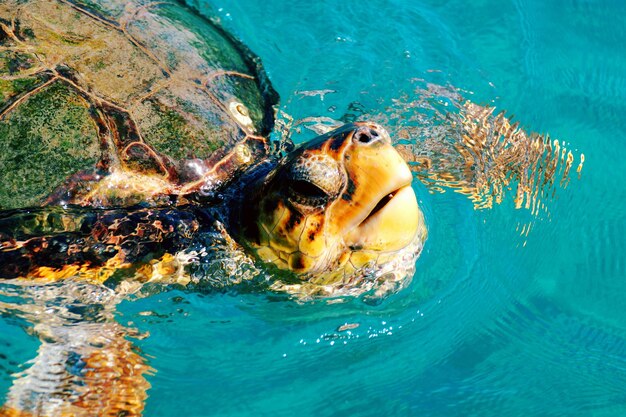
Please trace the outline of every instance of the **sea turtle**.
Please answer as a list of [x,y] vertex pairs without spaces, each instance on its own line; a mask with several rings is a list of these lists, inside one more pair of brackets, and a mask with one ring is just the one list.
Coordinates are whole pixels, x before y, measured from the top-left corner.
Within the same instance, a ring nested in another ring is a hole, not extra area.
[[[228,33],[178,3],[143,1],[13,0],[0,2],[0,177],[1,236],[0,273],[1,278],[26,278],[53,281],[68,277],[80,277],[99,282],[123,276],[145,281],[174,279],[179,282],[191,280],[190,252],[198,250],[198,241],[218,229],[260,260],[296,274],[295,282],[307,282],[309,290],[326,294],[369,290],[386,282],[398,283],[411,274],[413,261],[427,233],[410,184],[413,177],[383,128],[372,123],[353,123],[319,137],[282,158],[271,154],[267,136],[272,129],[277,97],[257,57]],[[354,284],[367,274],[370,285]],[[297,286],[284,284],[283,288],[294,291]]]
[[[267,287],[303,298],[315,296],[367,295],[376,297],[407,285],[427,234],[423,216],[411,185],[412,173],[383,127],[371,122],[348,123],[288,152],[275,152],[268,140],[278,99],[257,57],[222,28],[177,2],[150,0],[0,0],[0,295],[25,297],[25,287],[32,302],[8,303],[0,299],[0,313],[20,316],[33,324],[42,344],[32,365],[14,383],[0,416],[63,415],[140,415],[149,385],[143,375],[150,370],[126,338],[130,332],[115,320],[114,307],[124,296],[151,282],[224,286],[257,276],[260,264]],[[485,134],[490,110],[467,103],[461,123],[469,134],[443,148],[427,141],[422,149],[399,148],[422,180],[436,188],[448,186],[470,195],[495,195],[494,177],[499,191],[517,174],[521,185],[526,174],[545,162],[546,178],[553,179],[559,156],[542,139],[530,140],[504,117],[494,119],[497,135]],[[229,276],[231,261],[237,264],[237,276]],[[521,192],[535,196],[532,185]]]
[[[256,56],[224,30],[177,2],[136,0],[2,0],[0,12],[0,285],[30,287],[38,302],[16,306],[0,303],[0,311],[11,311],[33,323],[42,344],[33,366],[15,382],[2,415],[136,415],[141,409],[146,387],[143,360],[133,352],[112,312],[120,297],[150,281],[201,285],[203,281],[242,281],[222,266],[219,274],[207,272],[220,250],[241,264],[267,264],[272,289],[304,296],[375,293],[403,286],[409,279],[427,232],[411,186],[412,174],[382,127],[369,122],[350,123],[284,154],[273,152],[268,139],[278,98]],[[108,373],[118,369],[126,376],[107,386]],[[92,306],[77,316],[73,303]],[[44,379],[50,391],[36,391]],[[98,311],[95,319],[87,311]]]

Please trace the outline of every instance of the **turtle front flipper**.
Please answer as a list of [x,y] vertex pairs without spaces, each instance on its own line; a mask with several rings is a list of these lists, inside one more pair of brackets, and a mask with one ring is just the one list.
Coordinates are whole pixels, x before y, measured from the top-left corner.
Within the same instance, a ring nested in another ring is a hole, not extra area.
[[149,281],[155,273],[166,274],[159,269],[172,269],[171,274],[182,273],[183,265],[176,262],[176,255],[189,246],[194,237],[208,220],[198,209],[170,208],[154,209],[138,208],[134,210],[119,209],[101,210],[78,208],[45,207],[27,210],[13,210],[0,212],[0,279],[24,278],[47,281],[56,281],[71,277],[101,283],[121,272],[124,277],[135,277]]
[[[514,203],[516,208],[527,208],[535,214],[545,201],[551,197],[556,187],[567,185],[575,156],[556,140],[536,134],[529,134],[507,118],[503,112],[494,114],[494,107],[484,107],[466,100],[461,106],[459,113],[449,114],[450,130],[453,134],[446,135],[445,139],[426,139],[425,143],[420,145],[419,152],[406,145],[397,145],[397,149],[411,165],[416,175],[430,190],[443,192],[447,189],[466,195],[472,200],[476,208],[490,208],[504,200],[507,189],[515,189]],[[581,154],[577,172],[581,171],[585,156]]]

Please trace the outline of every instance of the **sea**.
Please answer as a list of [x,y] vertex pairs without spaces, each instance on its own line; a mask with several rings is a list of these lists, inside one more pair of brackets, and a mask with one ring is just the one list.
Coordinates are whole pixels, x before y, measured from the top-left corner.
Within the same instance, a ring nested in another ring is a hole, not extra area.
[[[419,130],[425,113],[442,123],[467,100],[503,114],[525,131],[547,136],[571,153],[574,161],[568,176],[541,195],[536,207],[515,206],[516,178],[512,180],[488,207],[453,189],[431,187],[416,176],[413,186],[427,223],[428,237],[409,286],[374,302],[358,298],[302,300],[251,291],[193,291],[180,288],[122,301],[114,314],[118,322],[137,330],[133,348],[150,366],[144,415],[154,417],[191,416],[495,416],[571,416],[626,417],[626,17],[626,2],[619,0],[322,0],[308,3],[282,0],[196,0],[191,3],[201,13],[218,21],[257,54],[281,98],[278,116],[284,129],[272,138],[302,143],[315,135],[314,125],[331,121],[374,120],[387,126],[398,144],[400,131],[408,130],[401,143],[420,146]],[[0,317],[0,397],[5,398],[16,375],[28,370],[40,344],[29,323],[6,314]],[[424,111],[424,99],[433,106]]]

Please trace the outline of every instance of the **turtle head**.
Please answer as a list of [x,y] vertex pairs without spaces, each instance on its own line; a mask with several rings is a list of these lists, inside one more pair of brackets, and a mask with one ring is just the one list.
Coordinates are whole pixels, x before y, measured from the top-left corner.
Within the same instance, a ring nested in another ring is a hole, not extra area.
[[[352,123],[318,137],[298,148],[276,167],[254,200],[254,217],[249,224],[248,242],[259,258],[294,273],[299,281],[325,288],[332,293],[332,288],[358,286],[359,277],[370,275],[390,265],[405,278],[412,273],[413,266],[426,235],[423,217],[411,186],[412,175],[406,163],[392,146],[388,133],[375,123]],[[408,259],[408,265],[400,265],[398,259]]]

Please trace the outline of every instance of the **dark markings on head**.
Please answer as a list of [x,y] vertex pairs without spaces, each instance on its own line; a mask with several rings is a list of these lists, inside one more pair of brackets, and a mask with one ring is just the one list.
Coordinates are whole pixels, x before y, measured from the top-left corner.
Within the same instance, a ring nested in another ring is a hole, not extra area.
[[312,242],[320,232],[322,226],[321,223],[317,222],[313,224],[313,228],[310,230],[308,232],[307,236],[309,241]]
[[291,232],[300,224],[302,220],[302,216],[298,213],[292,210],[288,210],[286,214],[287,217],[285,225],[285,228],[287,232]]
[[291,264],[292,268],[295,269],[302,269],[306,266],[304,262],[303,256],[299,255],[294,255],[293,261]]
[[344,143],[345,141],[345,136],[341,134],[340,134],[335,137],[332,140],[329,146],[330,150],[336,151],[339,150]]
[[352,177],[348,175],[348,179],[346,188],[343,194],[342,195],[342,199],[348,201],[352,201],[352,198],[356,190],[357,186]]

